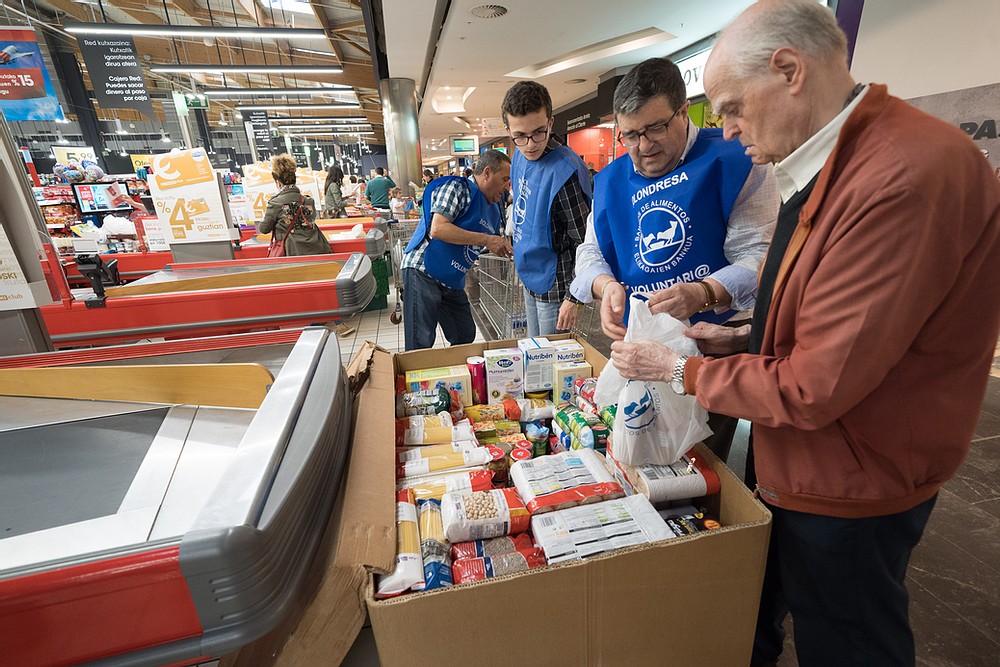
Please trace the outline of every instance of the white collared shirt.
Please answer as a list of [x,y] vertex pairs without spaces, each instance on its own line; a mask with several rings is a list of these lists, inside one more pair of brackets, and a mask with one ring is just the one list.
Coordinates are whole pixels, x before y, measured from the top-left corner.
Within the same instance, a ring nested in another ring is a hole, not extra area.
[[774,164],[773,170],[779,186],[782,202],[786,202],[797,192],[807,186],[820,171],[833,151],[841,130],[847,119],[870,88],[866,85],[862,90],[841,112],[782,161]]

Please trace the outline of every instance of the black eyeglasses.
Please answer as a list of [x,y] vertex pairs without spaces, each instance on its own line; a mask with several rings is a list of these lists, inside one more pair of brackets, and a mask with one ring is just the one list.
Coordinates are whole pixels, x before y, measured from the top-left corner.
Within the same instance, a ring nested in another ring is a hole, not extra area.
[[647,126],[644,131],[640,132],[632,131],[619,134],[617,138],[620,144],[627,148],[633,148],[639,145],[641,137],[645,137],[648,141],[652,142],[661,140],[666,137],[669,125],[679,112],[685,106],[681,105],[671,116],[667,121]]
[[538,130],[530,135],[524,135],[512,136],[513,143],[517,146],[523,146],[527,145],[529,139],[533,141],[534,143],[539,144],[543,143],[546,139],[549,133],[547,125],[546,128]]

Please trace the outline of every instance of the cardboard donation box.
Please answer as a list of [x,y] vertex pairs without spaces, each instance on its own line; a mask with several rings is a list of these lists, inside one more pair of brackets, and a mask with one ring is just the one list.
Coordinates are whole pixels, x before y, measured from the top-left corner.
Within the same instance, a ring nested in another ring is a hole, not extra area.
[[[300,666],[340,663],[368,614],[383,667],[455,664],[498,665],[703,665],[712,667],[749,664],[772,515],[710,451],[698,444],[697,452],[720,476],[721,493],[694,501],[720,520],[722,528],[626,548],[518,573],[376,601],[375,574],[393,571],[396,553],[395,433],[394,388],[396,375],[415,370],[453,366],[490,349],[518,348],[516,339],[391,355],[369,344],[354,358],[351,369],[368,368],[353,382],[362,389],[358,393],[354,440],[345,485],[328,537],[335,550],[305,611],[286,635],[256,650],[258,659],[266,652],[269,663]],[[598,374],[608,360],[584,341],[584,358]],[[569,336],[552,336],[553,342],[564,342]],[[238,664],[265,664],[244,658]]]

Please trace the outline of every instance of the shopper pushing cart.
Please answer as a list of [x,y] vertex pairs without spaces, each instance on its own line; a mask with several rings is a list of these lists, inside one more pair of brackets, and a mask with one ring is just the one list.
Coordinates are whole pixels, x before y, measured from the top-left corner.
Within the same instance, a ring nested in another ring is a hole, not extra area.
[[444,177],[436,179],[427,186],[423,215],[405,250],[401,263],[402,276],[405,350],[434,347],[438,324],[451,345],[470,343],[475,339],[476,329],[469,300],[464,290],[466,274],[484,249],[502,257],[511,257],[512,249],[509,240],[499,235],[502,225],[499,203],[510,185],[510,158],[497,150],[488,150],[481,155],[470,178]]

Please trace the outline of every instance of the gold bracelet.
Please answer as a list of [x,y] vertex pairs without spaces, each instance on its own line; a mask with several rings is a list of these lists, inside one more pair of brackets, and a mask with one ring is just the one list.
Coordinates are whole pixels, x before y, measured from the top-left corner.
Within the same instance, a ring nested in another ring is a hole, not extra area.
[[602,301],[607,288],[610,284],[615,283],[617,284],[619,282],[616,280],[612,279],[605,282],[601,290],[600,297]]
[[704,304],[698,312],[705,312],[718,306],[719,302],[711,285],[704,281],[697,281],[696,284],[699,284],[705,292],[706,300]]

